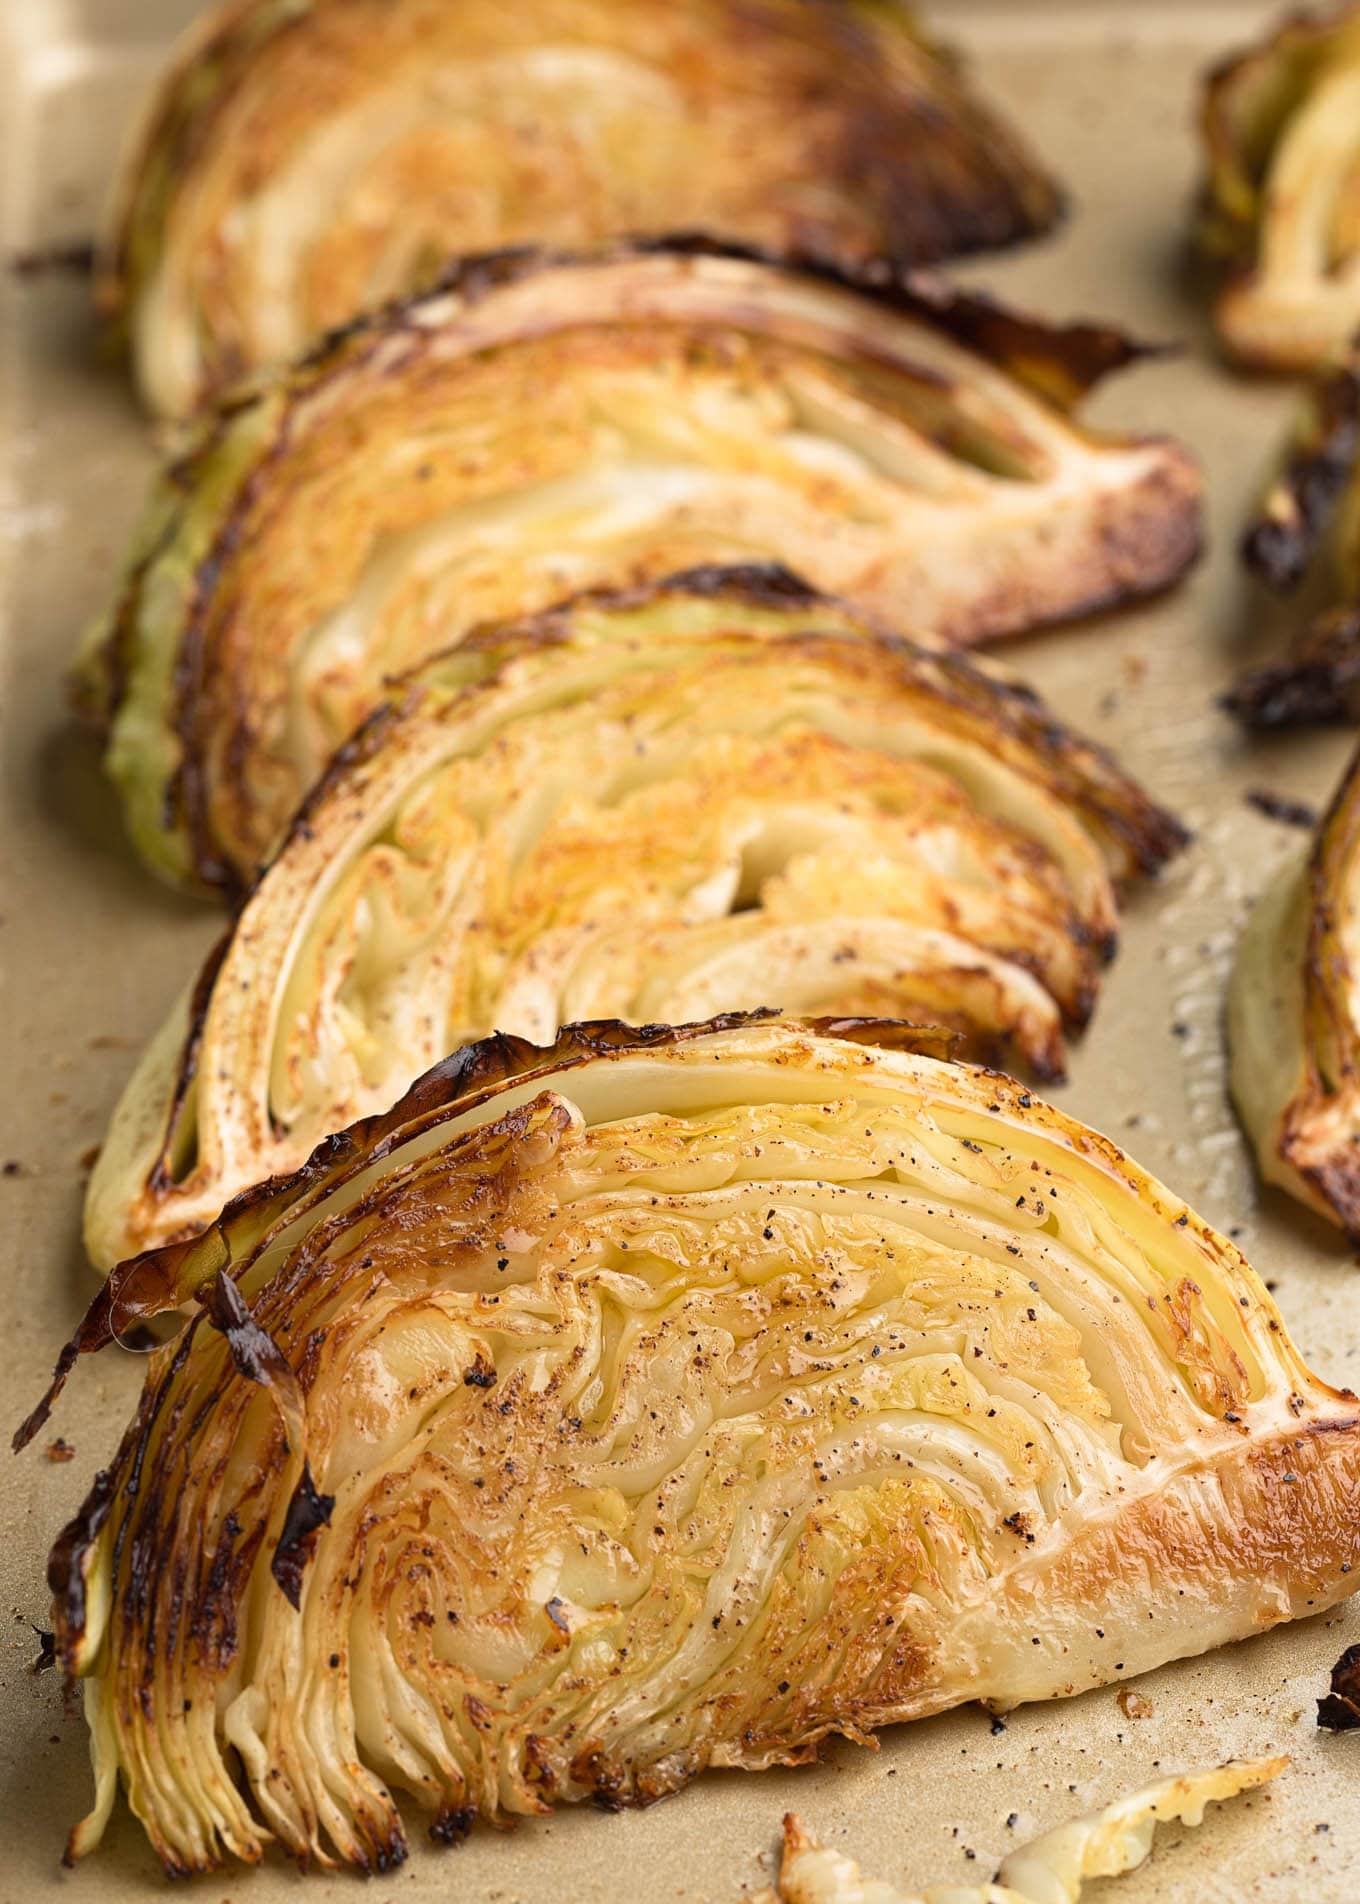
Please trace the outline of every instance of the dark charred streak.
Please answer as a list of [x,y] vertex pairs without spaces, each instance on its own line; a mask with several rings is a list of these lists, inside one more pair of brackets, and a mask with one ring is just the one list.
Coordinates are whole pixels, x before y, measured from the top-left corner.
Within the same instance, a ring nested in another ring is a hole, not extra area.
[[441,1806],[429,1828],[429,1836],[435,1842],[448,1847],[457,1847],[467,1839],[478,1815],[474,1806]]
[[115,1492],[114,1469],[99,1470],[83,1503],[54,1544],[47,1563],[47,1579],[58,1613],[58,1638],[64,1667],[69,1676],[74,1670],[76,1647],[84,1636],[87,1610],[83,1561],[108,1519]]
[[1306,425],[1243,540],[1242,558],[1247,567],[1272,589],[1285,594],[1301,583],[1319,538],[1353,474],[1360,443],[1360,370],[1349,364],[1318,383],[1314,388],[1311,412]]
[[[1086,323],[1056,325],[1006,307],[985,293],[964,290],[931,273],[876,259],[855,270],[838,267],[809,252],[796,249],[779,252],[695,230],[638,239],[613,251],[609,257],[664,254],[719,258],[790,270],[835,287],[859,292],[937,330],[1002,367],[1014,378],[1065,409],[1107,376],[1140,360],[1174,353],[1175,346],[1141,344],[1110,327]],[[578,255],[540,251],[521,262],[520,277],[549,266],[584,262]]]
[[1317,1701],[1317,1724],[1320,1728],[1335,1732],[1360,1729],[1360,1643],[1348,1646],[1331,1669],[1329,1693]]
[[9,271],[17,278],[29,280],[56,274],[86,276],[92,275],[95,261],[95,244],[88,240],[17,251],[11,254],[7,261]]
[[271,1573],[293,1608],[299,1610],[302,1576],[313,1549],[318,1531],[329,1523],[335,1496],[316,1491],[308,1462],[304,1460],[302,1474],[287,1508],[283,1528],[271,1562]]
[[[678,594],[778,610],[825,608],[840,617],[862,624],[868,632],[886,636],[889,631],[858,606],[817,589],[779,562],[730,564],[700,564],[632,587],[601,586],[577,592],[566,601],[540,612],[477,623],[446,654],[501,650],[509,644],[522,642],[551,647],[570,638],[573,615],[596,607],[626,613]],[[419,674],[442,658],[438,653],[413,672]]]
[[14,1431],[11,1441],[12,1452],[18,1453],[26,1448],[50,1419],[51,1411],[83,1349],[84,1325],[63,1347],[58,1356],[51,1381],[40,1400]]
[[236,1283],[224,1271],[218,1270],[205,1303],[206,1312],[211,1322],[225,1336],[235,1367],[245,1379],[265,1387],[294,1383],[293,1370],[273,1338],[255,1321]]
[[195,982],[188,1014],[189,1030],[183,1047],[166,1124],[164,1145],[148,1178],[148,1186],[154,1194],[165,1194],[176,1185],[169,1168],[176,1132],[192,1084],[197,1074],[206,1017],[219,971],[232,942],[232,932],[229,928],[219,939],[207,957]]
[[[168,1489],[165,1464],[170,1452],[171,1436],[161,1433],[159,1447],[153,1445],[166,1405],[174,1393],[196,1331],[197,1318],[183,1333],[169,1367],[153,1387],[145,1388],[133,1430],[120,1452],[116,1470],[120,1481],[120,1492],[126,1504],[114,1537],[110,1574],[116,1588],[120,1585],[124,1612],[134,1621],[145,1620],[166,1543],[173,1544],[173,1520],[168,1518],[158,1528],[158,1513]],[[144,1634],[148,1656],[155,1652],[154,1618]],[[171,1424],[181,1415],[182,1402],[171,1402]],[[126,1576],[122,1564],[127,1553]]]
[[1291,658],[1243,675],[1221,700],[1221,706],[1249,729],[1264,730],[1310,725],[1349,724],[1360,718],[1360,611],[1343,607],[1320,616],[1305,632]]
[[241,1533],[240,1522],[235,1510],[229,1510],[225,1516],[200,1594],[195,1607],[193,1624],[196,1638],[203,1647],[212,1635],[213,1664],[220,1668],[228,1664],[235,1651],[236,1641],[235,1598],[231,1590],[234,1550]]
[[1299,829],[1310,830],[1316,826],[1318,817],[1316,810],[1305,802],[1293,799],[1267,788],[1251,788],[1244,796],[1246,803],[1266,817]]
[[183,1246],[171,1245],[127,1260],[112,1271],[96,1295],[76,1331],[59,1353],[51,1382],[36,1407],[14,1433],[12,1445],[16,1453],[26,1447],[45,1424],[80,1356],[100,1351],[116,1341],[141,1350],[142,1345],[131,1340],[141,1318],[165,1314],[189,1295],[172,1277],[185,1254]]

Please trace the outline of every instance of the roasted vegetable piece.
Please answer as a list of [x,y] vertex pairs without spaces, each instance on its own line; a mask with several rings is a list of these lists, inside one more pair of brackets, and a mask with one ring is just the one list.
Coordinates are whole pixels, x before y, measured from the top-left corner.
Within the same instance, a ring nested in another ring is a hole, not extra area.
[[1233,1094],[1263,1176],[1360,1239],[1360,977],[1355,950],[1360,912],[1360,761],[1353,761],[1309,851],[1278,876],[1256,905],[1242,939],[1228,997]]
[[1242,676],[1223,703],[1250,728],[1269,728],[1360,719],[1360,362],[1353,352],[1344,364],[1315,383],[1302,410],[1285,460],[1244,539],[1243,556],[1249,568],[1277,593],[1289,594],[1307,579],[1316,580],[1332,601],[1322,610],[1309,616],[1284,660]]
[[824,1846],[794,1813],[785,1816],[783,1851],[777,1889],[758,1895],[752,1904],[1078,1904],[1086,1879],[1120,1875],[1142,1864],[1151,1851],[1157,1822],[1179,1821],[1198,1826],[1209,1802],[1223,1801],[1268,1782],[1287,1766],[1287,1758],[1276,1757],[1249,1761],[1234,1761],[1162,1780],[1099,1811],[1057,1827],[1004,1859],[994,1882],[977,1886],[946,1884],[909,1894],[890,1883],[864,1880],[854,1859]]
[[161,1857],[175,1870],[259,1857],[269,1835],[303,1858],[382,1867],[404,1848],[393,1791],[406,1791],[433,1817],[436,1837],[592,1795],[609,1806],[651,1801],[710,1765],[752,1769],[807,1760],[820,1742],[981,1699],[1003,1707],[1095,1687],[1337,1603],[1353,1590],[1360,1561],[1360,1402],[1314,1378],[1288,1339],[1272,1298],[1238,1252],[1116,1148],[1005,1077],[913,1051],[909,1027],[723,1021],[704,1028],[581,1026],[546,1051],[498,1038],[445,1060],[394,1111],[327,1141],[298,1175],[243,1194],[199,1240],[132,1260],[105,1284],[62,1367],[149,1317],[189,1307],[182,1334],[153,1357],[135,1421],[51,1558],[58,1655],[85,1683],[99,1795],[71,1850],[92,1847],[122,1782]]
[[898,5],[886,0],[486,0],[239,0],[212,10],[182,43],[131,145],[97,284],[102,305],[125,328],[143,398],[157,411],[179,416],[245,368],[293,357],[327,330],[428,284],[451,257],[528,241],[590,247],[619,236],[699,227],[864,274],[1020,240],[1048,228],[1061,208],[1055,187]]
[[110,727],[109,758],[139,850],[171,879],[240,884],[268,854],[324,761],[380,696],[382,682],[490,617],[539,611],[576,588],[653,578],[694,562],[776,558],[899,624],[963,643],[1089,609],[1170,582],[1194,556],[1199,531],[1199,474],[1177,447],[1087,435],[1064,414],[1093,379],[1132,353],[1116,334],[1081,326],[1055,332],[975,299],[915,285],[868,298],[830,280],[693,245],[574,262],[513,255],[466,265],[442,292],[351,332],[214,423],[154,492],[110,621],[94,632],[83,670],[84,701]]
[[1055,1076],[1062,1070],[1065,1030],[1085,1023],[1117,928],[1114,884],[1155,869],[1182,841],[1182,831],[1098,750],[1067,733],[1033,699],[962,660],[874,636],[843,609],[776,571],[704,571],[622,596],[592,596],[531,622],[486,632],[404,680],[332,768],[216,952],[131,1079],[89,1184],[86,1237],[97,1264],[198,1228],[239,1188],[299,1163],[327,1132],[392,1102],[417,1074],[459,1043],[497,1029],[545,1040],[570,1019],[599,1016],[672,1022],[755,1005],[913,1016],[957,1028],[968,1051]]
[[1249,365],[1287,371],[1317,369],[1348,348],[1360,324],[1360,8],[1352,5],[1331,12],[1293,15],[1265,42],[1228,60],[1211,74],[1206,88],[1202,121],[1208,160],[1201,231],[1205,248],[1227,271],[1215,312],[1219,332],[1232,355]]

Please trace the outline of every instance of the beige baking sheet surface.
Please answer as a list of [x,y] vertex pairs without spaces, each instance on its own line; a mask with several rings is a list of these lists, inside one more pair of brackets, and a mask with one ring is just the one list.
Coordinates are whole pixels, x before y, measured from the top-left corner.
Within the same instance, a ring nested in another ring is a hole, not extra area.
[[[1263,610],[1235,574],[1233,541],[1292,402],[1288,388],[1236,380],[1214,364],[1184,257],[1185,213],[1195,166],[1190,107],[1196,70],[1263,18],[1256,5],[938,5],[933,13],[1074,191],[1075,215],[1054,241],[963,274],[1056,315],[1099,314],[1186,344],[1185,355],[1120,378],[1095,407],[1107,423],[1179,430],[1208,465],[1211,555],[1190,583],[1151,608],[1014,645],[1010,656],[1067,717],[1107,743],[1196,829],[1194,848],[1129,914],[1123,952],[1060,1102],[1109,1132],[1237,1237],[1268,1278],[1302,1347],[1325,1376],[1360,1386],[1360,1272],[1330,1232],[1272,1196],[1261,1203],[1224,1095],[1221,999],[1234,938],[1252,895],[1301,837],[1245,805],[1258,785],[1317,802],[1341,770],[1346,738],[1314,735],[1247,749],[1211,702],[1242,658],[1265,650]],[[103,597],[153,459],[119,373],[99,363],[83,279],[60,270],[3,280],[0,572],[5,617],[0,1052],[1,1389],[6,1430],[32,1400],[91,1288],[77,1242],[84,1164],[136,1052],[219,928],[216,915],[161,890],[130,856],[91,747],[68,723],[62,673],[81,625]],[[365,1892],[378,1904],[442,1898],[567,1901],[734,1898],[768,1876],[781,1814],[792,1805],[875,1874],[917,1881],[986,1877],[1009,1844],[1174,1767],[1282,1747],[1294,1762],[1274,1793],[1214,1814],[1199,1833],[1167,1832],[1152,1863],[1117,1886],[1119,1900],[1338,1904],[1355,1896],[1360,1869],[1360,1739],[1318,1734],[1312,1716],[1331,1661],[1360,1633],[1360,1606],[1144,1678],[1151,1717],[1127,1720],[1112,1689],[1015,1713],[998,1735],[978,1708],[890,1732],[878,1754],[841,1744],[797,1774],[714,1774],[645,1814],[607,1816],[588,1808],[440,1852],[413,1821],[411,1863]],[[128,1417],[140,1376],[136,1358],[113,1355],[79,1372],[53,1424],[77,1449],[70,1464],[1,1455],[0,1904],[62,1894],[103,1904],[151,1895],[164,1881],[138,1830],[121,1810],[99,1854],[73,1873],[58,1868],[63,1835],[91,1794],[83,1720],[64,1711],[57,1678],[27,1673],[45,1617],[44,1551]],[[88,237],[122,123],[188,0],[0,0],[0,184],[5,252]],[[283,1864],[199,1880],[198,1897],[262,1904],[299,1893],[296,1872]],[[307,1897],[356,1896],[352,1877],[309,1879]]]

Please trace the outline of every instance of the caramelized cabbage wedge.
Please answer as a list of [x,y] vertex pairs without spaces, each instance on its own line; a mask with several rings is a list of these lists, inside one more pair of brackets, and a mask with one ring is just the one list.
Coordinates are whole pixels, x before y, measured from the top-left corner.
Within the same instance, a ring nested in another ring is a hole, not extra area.
[[123,1096],[88,1188],[86,1239],[96,1264],[197,1229],[239,1188],[300,1163],[327,1132],[392,1102],[416,1075],[456,1045],[496,1029],[542,1040],[576,1017],[679,1021],[726,1009],[763,1006],[922,1017],[958,1028],[971,1052],[1058,1076],[1065,1032],[1086,1022],[1117,927],[1114,884],[1156,868],[1183,840],[1179,827],[1097,750],[1063,731],[1033,699],[964,661],[873,636],[841,607],[770,571],[706,571],[623,596],[591,596],[538,620],[487,632],[404,680],[332,767],[227,935],[148,1051]]
[[721,1020],[686,1028],[575,1027],[549,1050],[498,1037],[447,1058],[391,1112],[325,1142],[300,1173],[241,1195],[198,1240],[131,1260],[106,1283],[60,1366],[175,1308],[193,1311],[178,1337],[153,1355],[135,1420],[50,1560],[58,1657],[84,1680],[98,1796],[70,1847],[84,1853],[104,1829],[119,1784],[171,1870],[260,1857],[268,1838],[314,1862],[388,1866],[405,1847],[394,1792],[426,1808],[438,1839],[574,1799],[643,1804],[712,1766],[753,1769],[807,1760],[819,1744],[979,1699],[1001,1706],[1078,1693],[1340,1602],[1360,1578],[1360,1402],[1313,1377],[1242,1255],[1115,1147],[1003,1076],[915,1051],[907,1026]]
[[1201,121],[1208,160],[1201,231],[1205,248],[1227,268],[1215,315],[1220,334],[1234,357],[1253,366],[1288,371],[1316,369],[1348,348],[1360,323],[1360,7],[1351,5],[1319,15],[1295,14],[1264,42],[1226,61],[1209,77]]
[[542,610],[575,588],[650,579],[695,562],[775,558],[897,622],[961,644],[1089,609],[1170,582],[1196,553],[1200,478],[1186,454],[1164,441],[1131,442],[1082,432],[1066,412],[1095,377],[1131,356],[1124,339],[1086,326],[1055,332],[966,295],[898,285],[874,300],[832,280],[691,244],[576,261],[516,255],[466,264],[439,293],[332,340],[313,359],[230,408],[155,488],[109,621],[93,632],[82,672],[84,702],[110,728],[108,758],[138,848],[171,879],[239,885],[267,855],[327,756],[380,696],[383,679],[456,640],[480,619]]
[[1305,585],[1323,604],[1305,617],[1284,659],[1244,675],[1225,698],[1225,706],[1251,728],[1269,728],[1360,719],[1360,357],[1353,351],[1340,366],[1315,382],[1302,408],[1284,460],[1243,540],[1243,557],[1248,567],[1270,588],[1285,597]]
[[161,414],[182,415],[243,369],[293,357],[327,330],[427,283],[452,256],[531,241],[587,246],[628,234],[700,228],[865,273],[1016,241],[1046,229],[1060,213],[1060,196],[1032,159],[892,0],[550,0],[238,0],[216,8],[183,40],[131,145],[97,284],[102,305],[125,328],[144,400]]
[[1224,1801],[1269,1782],[1286,1767],[1288,1759],[1279,1756],[1251,1761],[1233,1761],[1161,1780],[1096,1812],[1055,1828],[1004,1859],[994,1881],[978,1885],[944,1884],[909,1893],[890,1883],[863,1879],[858,1863],[845,1854],[825,1847],[794,1813],[785,1815],[783,1849],[777,1888],[757,1895],[752,1904],[1078,1904],[1087,1879],[1121,1875],[1142,1864],[1150,1853],[1157,1823],[1178,1821],[1198,1827],[1210,1802]]
[[1360,1240],[1360,758],[1353,761],[1309,851],[1275,878],[1253,911],[1241,943],[1228,996],[1232,1089],[1239,1113],[1254,1145],[1262,1175]]

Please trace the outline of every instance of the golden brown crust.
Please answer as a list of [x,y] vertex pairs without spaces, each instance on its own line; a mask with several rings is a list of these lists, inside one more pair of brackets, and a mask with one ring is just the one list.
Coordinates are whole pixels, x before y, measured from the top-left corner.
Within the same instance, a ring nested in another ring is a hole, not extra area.
[[[1055,331],[936,285],[888,279],[866,300],[824,270],[781,269],[737,248],[691,238],[591,257],[507,254],[462,265],[442,292],[352,329],[210,427],[154,492],[110,619],[94,636],[82,664],[81,704],[109,730],[109,757],[140,850],[172,877],[231,887],[249,879],[328,755],[380,696],[382,683],[481,619],[539,611],[583,583],[626,584],[716,560],[784,559],[873,617],[961,646],[1166,586],[1195,558],[1199,535],[1199,473],[1176,445],[1088,436],[1064,415],[1094,378],[1138,353],[1116,334],[1090,325]],[[423,417],[419,440],[402,427],[414,403]]]
[[[202,21],[165,75],[128,160],[119,218],[102,257],[99,300],[132,331],[148,396],[161,408],[184,409],[252,363],[297,353],[299,345],[389,296],[420,290],[444,259],[493,245],[547,240],[592,247],[631,232],[705,223],[723,235],[865,273],[1014,242],[1049,227],[1062,209],[1058,191],[900,8],[872,0],[762,0],[759,6],[711,0],[622,9],[593,0],[527,0],[511,11],[468,0],[236,0]],[[625,141],[626,168],[610,144]]]
[[544,616],[481,631],[400,683],[320,779],[243,908],[226,944],[130,1080],[88,1188],[86,1236],[98,1265],[196,1229],[241,1185],[295,1165],[321,1135],[388,1101],[443,1051],[494,1028],[546,1037],[561,1022],[611,1013],[639,1021],[687,1019],[727,1005],[923,1019],[957,1030],[964,1054],[1049,1079],[1062,1073],[1066,1035],[1085,1027],[1116,940],[1116,890],[1163,865],[1185,832],[1098,748],[1067,731],[1035,698],[967,661],[880,636],[778,571],[698,571],[620,594],[591,593]]
[[[436,1836],[589,1796],[608,1806],[651,1802],[708,1767],[801,1763],[833,1732],[853,1737],[977,1697],[1002,1706],[1102,1684],[1344,1598],[1360,1544],[1349,1502],[1360,1479],[1357,1402],[1312,1377],[1287,1339],[1272,1300],[1238,1254],[1116,1150],[1004,1078],[916,1054],[900,1029],[884,1048],[758,1018],[676,1030],[583,1026],[546,1051],[492,1040],[426,1078],[397,1112],[334,1139],[301,1173],[239,1199],[204,1237],[121,1270],[76,1347],[97,1347],[128,1319],[188,1304],[194,1316],[152,1362],[137,1419],[52,1558],[58,1653],[87,1684],[100,1796],[72,1849],[97,1840],[118,1774],[168,1869],[259,1859],[270,1836],[305,1858],[383,1869],[406,1851],[391,1780],[434,1816]],[[413,1753],[403,1685],[443,1717]]]

